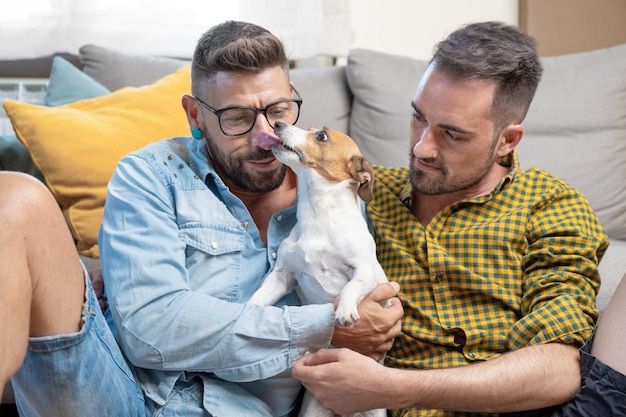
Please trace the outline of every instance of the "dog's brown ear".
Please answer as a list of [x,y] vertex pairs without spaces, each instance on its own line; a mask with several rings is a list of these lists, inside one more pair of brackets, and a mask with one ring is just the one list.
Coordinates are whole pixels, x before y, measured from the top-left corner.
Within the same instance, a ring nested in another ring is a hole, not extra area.
[[372,166],[364,156],[360,155],[353,155],[350,161],[349,170],[351,175],[354,180],[358,182],[359,186],[357,192],[360,198],[366,202],[368,202],[372,199],[374,180],[374,174]]

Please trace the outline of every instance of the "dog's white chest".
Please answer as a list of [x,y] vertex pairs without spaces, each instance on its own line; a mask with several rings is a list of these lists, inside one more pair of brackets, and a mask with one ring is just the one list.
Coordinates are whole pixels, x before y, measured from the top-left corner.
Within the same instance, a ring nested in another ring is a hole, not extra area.
[[352,277],[353,268],[346,262],[345,249],[341,249],[336,246],[326,230],[315,228],[307,230],[303,235],[294,230],[291,235],[283,244],[285,251],[278,253],[284,263],[284,267],[293,270],[302,296],[306,299],[306,303],[312,303],[316,304],[332,302]]

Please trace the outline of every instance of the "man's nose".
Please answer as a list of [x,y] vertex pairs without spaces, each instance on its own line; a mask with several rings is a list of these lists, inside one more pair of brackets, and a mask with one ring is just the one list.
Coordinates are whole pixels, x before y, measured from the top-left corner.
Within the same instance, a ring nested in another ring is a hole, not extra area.
[[413,147],[412,151],[415,157],[424,159],[431,158],[435,158],[438,152],[432,132],[428,127],[422,129],[418,132],[411,132],[412,135],[418,135],[418,139]]
[[264,113],[264,112],[261,111],[256,114],[256,120],[255,125],[254,127],[259,131],[273,131],[273,127],[272,127]]

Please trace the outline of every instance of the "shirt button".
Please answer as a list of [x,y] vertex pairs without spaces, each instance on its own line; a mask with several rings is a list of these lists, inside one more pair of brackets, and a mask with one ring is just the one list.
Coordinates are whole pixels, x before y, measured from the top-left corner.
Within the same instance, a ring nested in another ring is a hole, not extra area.
[[242,224],[242,226],[245,230],[246,229],[249,227],[249,223],[246,221],[245,220]]
[[467,354],[470,359],[474,359],[476,355],[475,354],[473,351],[468,351],[468,353]]
[[272,252],[271,257],[275,260],[277,258],[277,254],[276,252]]
[[278,222],[282,221],[283,217],[282,215],[278,215],[276,218]]
[[211,243],[211,247],[212,249],[216,249],[218,247],[218,243],[214,241],[212,242]]
[[443,280],[442,274],[440,273],[436,273],[435,278],[436,276],[436,281],[439,283],[441,283]]

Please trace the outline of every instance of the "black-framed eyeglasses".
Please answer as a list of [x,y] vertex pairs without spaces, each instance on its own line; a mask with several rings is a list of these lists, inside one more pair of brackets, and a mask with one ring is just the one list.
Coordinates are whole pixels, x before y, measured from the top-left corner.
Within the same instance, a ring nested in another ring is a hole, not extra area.
[[281,100],[259,108],[240,106],[219,109],[215,109],[210,106],[197,97],[191,96],[205,108],[217,116],[221,131],[227,136],[238,136],[243,135],[251,131],[256,122],[258,113],[263,113],[270,126],[273,128],[276,122],[283,122],[289,124],[295,124],[299,118],[300,110],[303,101],[296,89],[292,87],[298,99],[285,100]]

